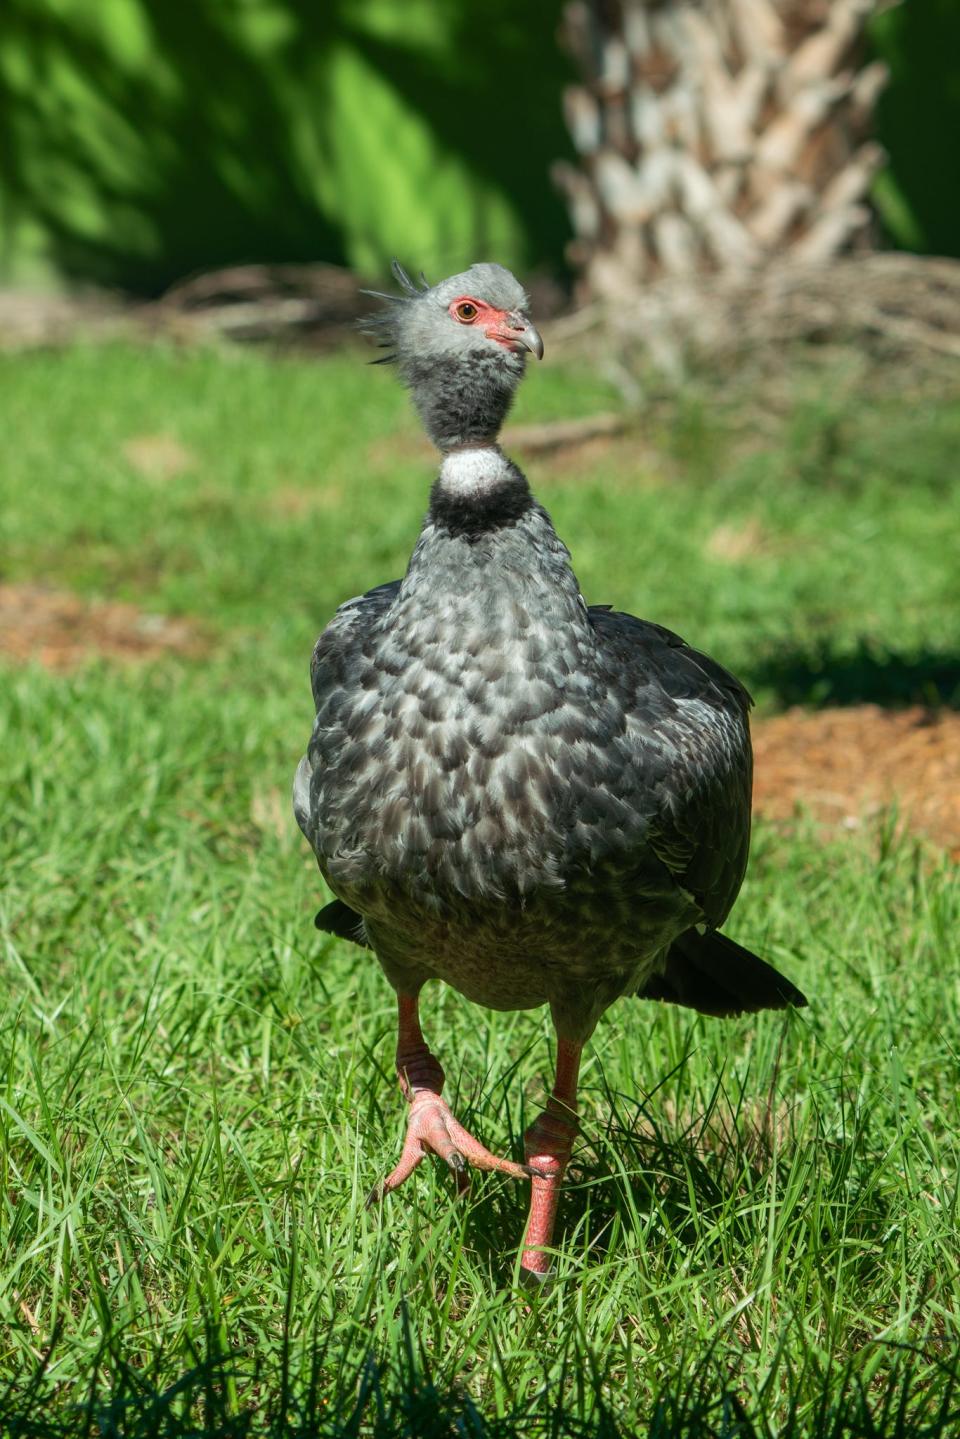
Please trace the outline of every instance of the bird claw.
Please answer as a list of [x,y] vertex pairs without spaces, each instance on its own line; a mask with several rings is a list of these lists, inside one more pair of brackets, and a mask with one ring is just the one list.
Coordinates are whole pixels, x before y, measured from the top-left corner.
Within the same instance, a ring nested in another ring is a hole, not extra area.
[[428,1152],[433,1152],[445,1162],[457,1177],[459,1193],[464,1194],[469,1186],[468,1172],[471,1168],[504,1173],[516,1178],[539,1176],[539,1171],[526,1164],[518,1163],[495,1155],[477,1140],[461,1125],[438,1092],[417,1087],[410,1102],[405,1140],[399,1161],[390,1174],[372,1189],[367,1199],[368,1208],[380,1202],[386,1194],[399,1187],[419,1165]]

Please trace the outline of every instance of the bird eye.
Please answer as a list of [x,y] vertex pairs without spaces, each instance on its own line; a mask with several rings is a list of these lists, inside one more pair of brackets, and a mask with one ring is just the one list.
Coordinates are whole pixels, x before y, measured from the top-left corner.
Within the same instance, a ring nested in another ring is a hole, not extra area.
[[462,323],[469,323],[473,321],[479,313],[478,306],[470,301],[464,301],[455,306],[455,315]]

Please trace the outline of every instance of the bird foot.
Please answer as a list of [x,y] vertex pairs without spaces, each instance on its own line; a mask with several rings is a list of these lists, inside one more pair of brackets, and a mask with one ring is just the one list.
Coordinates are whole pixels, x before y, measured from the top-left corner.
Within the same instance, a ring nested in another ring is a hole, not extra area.
[[401,1185],[431,1151],[444,1160],[457,1176],[460,1193],[469,1186],[468,1169],[473,1168],[504,1173],[516,1178],[530,1177],[538,1172],[535,1168],[494,1155],[468,1132],[456,1119],[449,1106],[436,1091],[418,1087],[412,1091],[405,1139],[399,1162],[389,1175],[373,1188],[367,1199],[367,1208],[376,1204],[387,1194]]

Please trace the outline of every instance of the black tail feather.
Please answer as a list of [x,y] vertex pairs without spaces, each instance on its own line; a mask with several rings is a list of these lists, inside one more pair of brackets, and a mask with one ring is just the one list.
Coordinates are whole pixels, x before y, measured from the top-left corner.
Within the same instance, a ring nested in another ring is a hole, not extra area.
[[335,899],[321,910],[315,917],[314,923],[318,930],[328,932],[362,947],[370,948],[365,934],[362,917],[339,899]]
[[676,1003],[713,1016],[730,1016],[767,1009],[782,1009],[790,1006],[805,1007],[808,1002],[800,990],[770,965],[751,952],[717,931],[691,929],[674,941],[668,953],[664,972],[651,977],[638,992],[639,997]]

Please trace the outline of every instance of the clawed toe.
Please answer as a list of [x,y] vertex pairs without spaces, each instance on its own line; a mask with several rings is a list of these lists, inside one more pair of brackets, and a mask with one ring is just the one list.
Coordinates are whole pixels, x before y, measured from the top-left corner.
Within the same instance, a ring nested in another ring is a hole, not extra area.
[[469,1172],[470,1168],[499,1172],[518,1178],[526,1178],[538,1173],[528,1165],[518,1163],[493,1154],[461,1125],[440,1095],[432,1091],[416,1089],[411,1100],[405,1140],[399,1161],[393,1171],[369,1193],[367,1207],[377,1204],[386,1194],[399,1187],[422,1161],[428,1152],[432,1152],[442,1159],[456,1175],[458,1193],[463,1194],[469,1189]]

